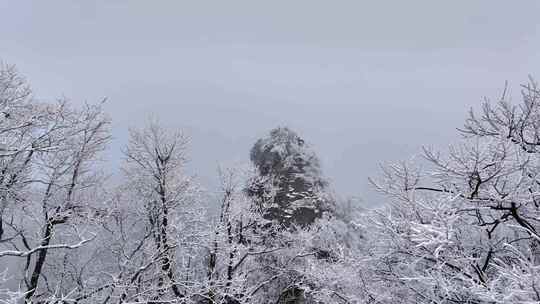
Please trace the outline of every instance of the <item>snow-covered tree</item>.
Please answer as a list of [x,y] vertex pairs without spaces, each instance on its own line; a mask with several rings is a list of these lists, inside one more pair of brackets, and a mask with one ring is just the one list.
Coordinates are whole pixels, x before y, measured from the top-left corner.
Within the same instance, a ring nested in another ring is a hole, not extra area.
[[100,186],[99,168],[96,164],[109,139],[109,120],[99,105],[86,105],[81,108],[73,108],[66,100],[53,103],[37,103],[31,97],[29,88],[12,66],[1,66],[0,74],[0,153],[0,261],[16,259],[24,263],[8,263],[18,265],[7,272],[20,281],[19,288],[27,302],[36,302],[54,295],[63,287],[62,276],[45,273],[63,252],[79,249],[97,236],[83,224],[96,216],[92,195]]
[[[125,220],[132,225],[132,231],[126,231],[124,238],[116,241],[121,250],[129,252],[127,258],[123,253],[119,256],[125,260],[120,271],[124,284],[117,287],[120,302],[145,301],[178,301],[189,297],[192,285],[189,281],[191,275],[187,258],[192,255],[197,246],[196,241],[201,231],[202,210],[199,205],[199,188],[184,171],[188,138],[181,132],[167,130],[155,122],[151,122],[147,127],[139,130],[131,130],[129,144],[125,150],[126,164],[124,168],[126,183],[121,190],[125,201],[121,210],[132,214],[133,218],[126,217]],[[118,216],[126,216],[121,211]],[[123,225],[117,225],[117,229],[121,229]],[[130,245],[134,240],[136,245]]]
[[361,268],[370,275],[369,290],[372,303],[540,303],[540,253],[539,249],[540,213],[540,169],[540,90],[533,80],[522,89],[522,102],[519,106],[510,102],[506,91],[497,103],[484,102],[480,116],[472,112],[460,132],[465,136],[463,143],[451,147],[447,156],[426,147],[423,156],[427,162],[422,169],[418,164],[408,163],[386,167],[384,177],[376,182],[377,188],[391,198],[391,205],[384,211],[378,211],[367,216],[362,226],[368,230],[372,245],[366,254],[366,261]]
[[[325,275],[341,261],[341,246],[337,241],[344,231],[337,229],[341,221],[335,218],[336,206],[328,188],[328,184],[322,176],[319,161],[312,149],[294,132],[287,128],[278,128],[271,131],[269,136],[257,141],[251,151],[251,160],[255,168],[255,174],[249,181],[247,192],[255,209],[262,213],[262,218],[253,225],[253,235],[258,236],[259,246],[278,250],[260,256],[255,260],[260,269],[256,275],[266,283],[256,290],[268,303],[315,303],[319,300],[333,298],[340,293],[333,286],[326,284]],[[323,235],[335,233],[332,238],[322,243]],[[328,292],[314,292],[323,289]]]

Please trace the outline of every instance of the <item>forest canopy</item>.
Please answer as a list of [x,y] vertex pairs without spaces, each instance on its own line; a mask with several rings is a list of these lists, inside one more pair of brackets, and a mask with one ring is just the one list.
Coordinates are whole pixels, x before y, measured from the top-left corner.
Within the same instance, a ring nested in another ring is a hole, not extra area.
[[[208,194],[194,177],[185,172],[190,140],[185,131],[165,128],[156,121],[130,131],[121,167],[115,169],[122,177],[118,184],[109,184],[100,164],[111,140],[111,120],[100,103],[75,106],[66,100],[43,102],[35,98],[28,83],[12,65],[0,65],[0,303],[183,303],[187,304],[318,303],[539,303],[540,295],[540,89],[533,79],[521,87],[521,102],[512,103],[506,89],[496,101],[485,100],[479,112],[472,111],[458,131],[464,138],[444,152],[424,147],[421,160],[385,165],[380,176],[371,179],[373,185],[384,197],[385,204],[368,210],[352,199],[340,199],[332,189],[313,147],[291,128],[279,127],[254,143],[249,155],[252,166],[216,169],[220,182],[217,196]],[[212,213],[208,206],[220,210]]]

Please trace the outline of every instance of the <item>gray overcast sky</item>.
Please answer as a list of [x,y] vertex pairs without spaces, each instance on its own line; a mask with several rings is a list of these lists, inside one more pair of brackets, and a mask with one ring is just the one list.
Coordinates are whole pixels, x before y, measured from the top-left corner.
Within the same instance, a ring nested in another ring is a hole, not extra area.
[[210,189],[215,181],[217,163],[247,162],[249,149],[256,139],[277,125],[287,125],[296,130],[315,147],[322,160],[324,171],[340,194],[360,196],[371,202],[377,200],[367,183],[367,177],[378,174],[378,163],[406,159],[426,143],[443,148],[457,138],[455,128],[461,126],[468,108],[479,104],[483,96],[496,97],[508,79],[518,102],[518,84],[524,82],[528,74],[537,75],[540,62],[540,1],[289,1],[90,1],[86,0],[52,1],[0,0],[0,59],[15,64],[31,83],[38,98],[47,100],[65,96],[76,102],[108,99],[107,109],[114,121],[114,141],[109,157],[116,164],[120,157],[119,148],[125,144],[128,126],[139,126],[149,114],[156,114],[166,125],[185,128],[192,138],[190,172],[198,175]]

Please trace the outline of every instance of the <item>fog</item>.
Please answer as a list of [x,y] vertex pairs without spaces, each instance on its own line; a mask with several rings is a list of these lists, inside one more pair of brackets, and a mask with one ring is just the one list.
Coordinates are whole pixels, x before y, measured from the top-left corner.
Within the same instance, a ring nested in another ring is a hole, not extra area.
[[361,196],[370,205],[380,200],[367,183],[367,176],[377,176],[378,164],[406,159],[418,151],[423,144],[443,148],[458,138],[455,128],[461,126],[469,108],[478,106],[485,95],[496,100],[508,79],[513,96],[519,100],[519,84],[525,82],[529,74],[536,75],[539,66],[540,28],[537,18],[540,3],[536,1],[449,1],[445,2],[425,1],[214,1],[0,1],[0,58],[7,63],[15,64],[32,85],[36,98],[47,100],[65,97],[76,103],[98,101],[107,97],[106,108],[113,120],[113,144],[108,155],[111,164],[117,165],[121,158],[120,148],[126,143],[128,127],[142,126],[149,115],[157,116],[165,125],[184,128],[191,138],[189,173],[197,175],[206,188],[214,188],[216,166],[247,162],[251,145],[273,127],[286,125],[295,130],[313,145],[321,158],[324,172],[340,196]]

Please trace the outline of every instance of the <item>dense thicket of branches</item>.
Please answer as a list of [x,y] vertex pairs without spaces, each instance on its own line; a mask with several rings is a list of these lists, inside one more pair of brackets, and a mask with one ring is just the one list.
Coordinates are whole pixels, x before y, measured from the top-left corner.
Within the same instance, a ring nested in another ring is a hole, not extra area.
[[[534,80],[522,87],[522,102],[517,105],[509,102],[506,90],[498,102],[485,101],[480,114],[471,113],[460,133],[465,137],[445,154],[425,147],[422,160],[386,166],[381,177],[371,182],[388,198],[385,206],[372,210],[362,210],[355,201],[339,201],[332,196],[314,152],[293,130],[279,127],[255,143],[251,153],[252,168],[219,168],[220,186],[217,196],[208,195],[184,169],[190,139],[183,132],[166,129],[153,120],[140,129],[131,129],[129,143],[124,149],[121,184],[106,187],[99,163],[110,139],[110,121],[100,104],[75,107],[63,100],[47,103],[35,101],[26,82],[12,66],[1,65],[0,70],[0,303],[195,303],[200,304],[303,303],[540,303],[540,91]],[[220,211],[207,210],[209,205]]]

